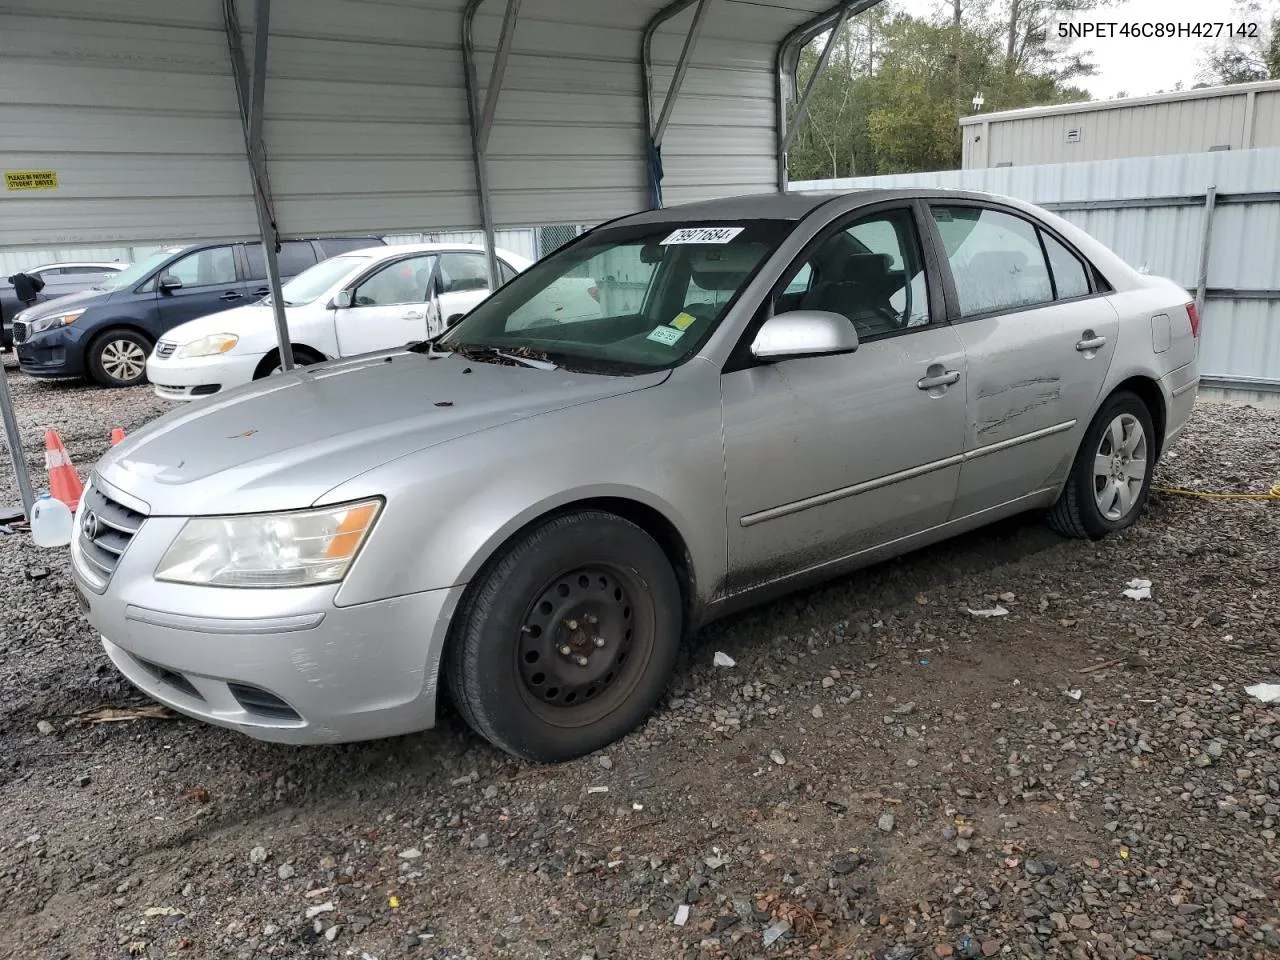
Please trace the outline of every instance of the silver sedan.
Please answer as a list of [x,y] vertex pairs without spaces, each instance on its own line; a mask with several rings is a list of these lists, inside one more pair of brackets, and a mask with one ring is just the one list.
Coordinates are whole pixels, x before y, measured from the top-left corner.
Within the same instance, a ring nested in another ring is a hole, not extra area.
[[[474,729],[502,750],[536,761],[563,761],[601,748],[642,724],[667,685],[681,639],[725,613],[1023,511],[1042,510],[1062,535],[1096,539],[1129,526],[1141,515],[1156,462],[1182,432],[1196,395],[1198,315],[1185,289],[1139,273],[1060,217],[1010,199],[959,192],[868,191],[838,196],[766,195],[638,214],[595,229],[514,279],[434,341],[316,366],[247,386],[165,416],[120,444],[99,464],[77,514],[71,561],[87,614],[115,665],[140,689],[183,713],[266,740],[308,743],[378,738],[430,728],[445,693]],[[590,303],[567,313],[557,291],[568,282],[590,285]]]

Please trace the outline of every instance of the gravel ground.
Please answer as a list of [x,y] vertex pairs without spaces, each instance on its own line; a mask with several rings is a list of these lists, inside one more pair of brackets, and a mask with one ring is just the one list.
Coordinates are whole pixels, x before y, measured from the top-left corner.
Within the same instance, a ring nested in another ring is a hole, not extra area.
[[[502,958],[1011,957],[1129,958],[1280,957],[1280,711],[1244,694],[1246,684],[1278,680],[1277,504],[1156,495],[1138,528],[1100,544],[1058,541],[1034,518],[1003,524],[726,621],[704,631],[679,667],[673,691],[645,728],[597,756],[554,768],[515,764],[482,744],[449,714],[435,732],[371,744],[302,749],[267,745],[183,719],[84,724],[83,711],[145,703],[114,673],[76,609],[62,553],[40,552],[18,537],[0,538],[6,604],[0,612],[0,921],[9,957],[212,957]],[[1162,485],[1262,491],[1280,478],[1276,412],[1203,403],[1189,432],[1159,471]],[[135,427],[165,408],[147,393],[37,383],[11,378],[36,468],[43,428],[58,427],[82,473],[105,447],[111,426]],[[1131,578],[1152,580],[1152,598],[1136,602],[1121,595]],[[1009,615],[982,620],[966,612],[999,604]],[[731,669],[711,665],[715,650],[737,660]]]

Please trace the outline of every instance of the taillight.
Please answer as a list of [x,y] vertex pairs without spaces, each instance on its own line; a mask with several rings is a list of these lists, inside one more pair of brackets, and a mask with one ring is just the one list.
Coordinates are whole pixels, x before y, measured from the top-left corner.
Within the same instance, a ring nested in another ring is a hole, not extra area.
[[591,286],[587,291],[590,297],[598,303],[599,301],[599,292],[597,286]]
[[1190,322],[1193,338],[1198,338],[1200,329],[1200,318],[1195,302],[1188,302],[1186,308]]

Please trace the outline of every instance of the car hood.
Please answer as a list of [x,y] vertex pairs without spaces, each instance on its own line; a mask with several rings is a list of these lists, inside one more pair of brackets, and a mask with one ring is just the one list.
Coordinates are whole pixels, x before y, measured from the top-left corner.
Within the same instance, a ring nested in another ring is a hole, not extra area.
[[[203,316],[170,329],[161,336],[163,340],[180,345],[184,345],[209,335],[227,333],[241,335],[260,330],[270,330],[274,335],[274,314],[270,305],[255,303]],[[295,316],[296,308],[286,308],[286,319]]]
[[390,352],[311,367],[260,381],[167,414],[127,438],[100,461],[95,472],[110,485],[146,503],[152,515],[184,516],[284,510],[308,506],[339,484],[391,460],[472,433],[574,405],[633,392],[659,384],[670,375],[665,371],[631,377],[609,377],[473,362],[454,356],[429,357],[418,353]]
[[90,289],[40,302],[23,310],[23,320],[28,321],[65,312],[69,309],[77,306],[87,308],[105,304],[110,298],[112,292]]

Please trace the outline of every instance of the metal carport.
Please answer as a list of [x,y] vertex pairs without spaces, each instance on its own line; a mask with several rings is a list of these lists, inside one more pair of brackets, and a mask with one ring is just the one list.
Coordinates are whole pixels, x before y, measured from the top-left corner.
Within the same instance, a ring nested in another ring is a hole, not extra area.
[[[785,152],[798,53],[803,45],[873,0],[274,0],[0,0],[0,169],[56,171],[57,188],[0,193],[0,247],[238,238],[261,233],[270,252],[279,236],[482,227],[491,252],[495,228],[600,221],[649,206],[785,188]],[[0,401],[21,485],[26,473],[2,377]],[[281,307],[276,314],[286,366],[292,361]]]

